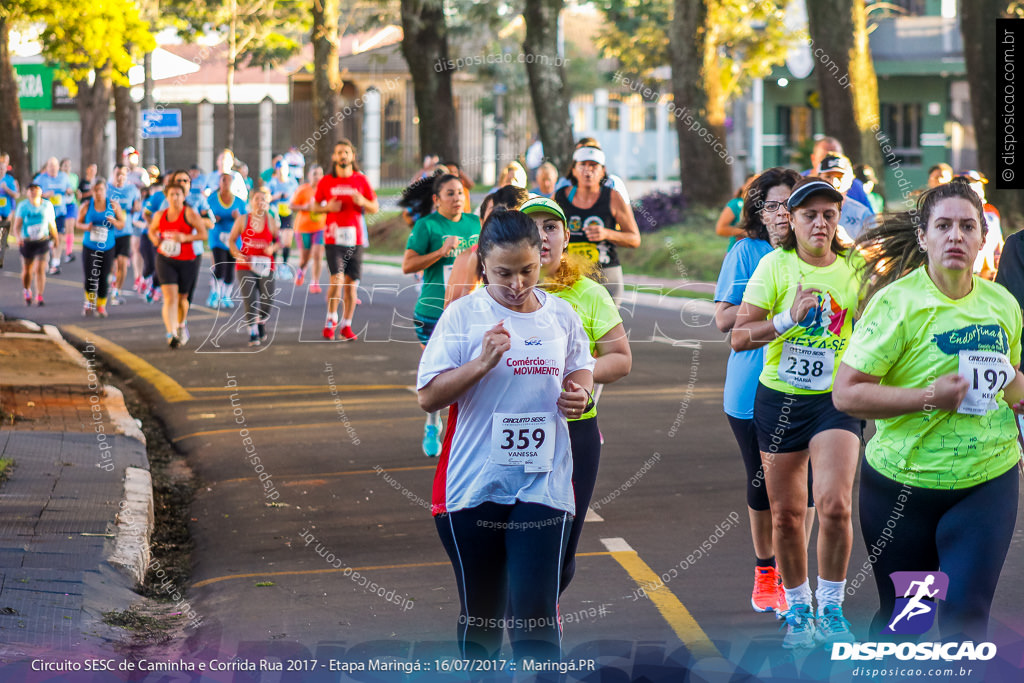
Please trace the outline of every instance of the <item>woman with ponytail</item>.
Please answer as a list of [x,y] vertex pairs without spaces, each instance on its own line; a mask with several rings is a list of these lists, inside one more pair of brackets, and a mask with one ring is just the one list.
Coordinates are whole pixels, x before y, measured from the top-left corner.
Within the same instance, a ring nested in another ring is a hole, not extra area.
[[[1002,287],[973,274],[973,264],[985,241],[986,219],[981,201],[966,182],[955,180],[922,193],[914,212],[890,217],[857,240],[868,264],[863,273],[869,300],[850,341],[834,382],[833,399],[838,409],[864,419],[875,419],[877,432],[867,445],[861,469],[860,520],[864,541],[875,559],[874,574],[880,605],[871,626],[871,640],[903,632],[905,610],[895,612],[896,600],[911,588],[895,572],[932,573],[914,582],[944,591],[937,609],[940,639],[986,641],[989,611],[1017,518],[1019,482],[1014,468],[1020,457],[1014,413],[1024,410],[1024,376],[1020,372],[1022,313],[1014,298]],[[894,531],[887,526],[898,509],[897,543],[885,543]]]
[[[519,209],[535,221],[541,236],[541,287],[569,303],[580,318],[589,341],[591,354],[597,358],[593,373],[595,384],[608,384],[624,377],[630,372],[632,359],[627,337],[617,308],[607,290],[592,279],[598,274],[598,265],[583,257],[568,253],[569,235],[565,215],[556,201],[537,196],[524,203]],[[575,553],[595,485],[600,459],[601,439],[595,407],[579,416],[568,420],[573,463],[573,491],[577,513],[571,528],[562,574],[561,587],[563,591],[575,574]]]

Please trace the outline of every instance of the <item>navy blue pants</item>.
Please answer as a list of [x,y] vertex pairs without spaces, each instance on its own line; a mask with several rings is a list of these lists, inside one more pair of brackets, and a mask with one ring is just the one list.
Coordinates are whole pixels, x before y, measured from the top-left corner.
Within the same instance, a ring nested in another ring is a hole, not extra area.
[[441,541],[453,565],[461,603],[456,637],[463,657],[470,659],[493,659],[499,655],[504,631],[508,629],[514,657],[518,660],[529,658],[544,661],[559,661],[561,633],[557,617],[559,586],[565,550],[573,515],[540,504],[517,502],[513,505],[485,503],[475,507],[436,516],[435,521]]
[[870,555],[878,554],[873,569],[880,605],[869,630],[875,640],[892,618],[896,600],[895,589],[889,575],[896,571],[942,571],[949,576],[948,596],[937,604],[937,620],[942,640],[972,640],[976,643],[986,640],[989,614],[998,579],[1012,538],[1017,513],[1019,483],[1016,467],[985,483],[965,489],[947,490],[907,487],[879,473],[864,460],[862,464],[859,503],[861,530]]
[[575,556],[589,505],[595,488],[601,451],[600,434],[596,416],[585,420],[568,421],[573,460],[573,473],[572,478],[576,516],[571,526],[562,574],[560,591],[564,591],[575,575]]

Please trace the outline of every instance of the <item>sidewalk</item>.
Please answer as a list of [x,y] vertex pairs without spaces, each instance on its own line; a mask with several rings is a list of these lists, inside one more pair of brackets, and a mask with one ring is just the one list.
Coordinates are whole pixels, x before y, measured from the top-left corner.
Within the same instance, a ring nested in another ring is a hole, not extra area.
[[42,328],[28,321],[0,321],[0,457],[14,462],[0,488],[0,659],[75,649],[98,650],[113,632],[102,623],[102,612],[123,610],[140,598],[130,589],[143,579],[149,560],[149,540],[153,523],[153,499],[144,436],[128,414],[120,391],[102,384],[85,357],[64,341],[53,326]]

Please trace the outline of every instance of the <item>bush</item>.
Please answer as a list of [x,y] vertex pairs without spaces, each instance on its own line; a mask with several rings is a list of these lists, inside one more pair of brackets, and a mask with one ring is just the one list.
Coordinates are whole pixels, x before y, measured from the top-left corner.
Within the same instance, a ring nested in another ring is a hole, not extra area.
[[685,221],[686,209],[686,201],[681,192],[677,190],[671,193],[656,191],[642,197],[633,203],[633,210],[639,229],[641,233],[650,233],[671,225],[676,225]]

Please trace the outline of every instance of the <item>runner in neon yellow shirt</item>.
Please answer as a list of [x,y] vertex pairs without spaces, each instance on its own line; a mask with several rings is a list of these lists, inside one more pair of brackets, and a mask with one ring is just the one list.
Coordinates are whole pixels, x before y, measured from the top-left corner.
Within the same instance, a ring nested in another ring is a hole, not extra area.
[[[967,184],[956,180],[923,193],[916,213],[888,219],[879,230],[863,235],[873,295],[856,330],[837,376],[834,395],[837,406],[855,415],[876,420],[877,432],[869,444],[861,473],[860,508],[861,527],[873,566],[881,606],[871,625],[872,638],[891,633],[900,616],[896,610],[896,587],[889,577],[894,571],[945,572],[949,591],[937,605],[941,640],[987,640],[988,617],[998,578],[1012,538],[1017,512],[1019,483],[1013,466],[1021,457],[1013,411],[1023,409],[1024,377],[1020,372],[1022,316],[1016,301],[1005,289],[972,274],[972,265],[986,239],[983,205]],[[900,263],[902,273],[885,266]]]
[[[743,351],[766,346],[765,363],[755,395],[754,420],[772,516],[776,560],[789,609],[783,615],[788,629],[782,647],[792,649],[855,640],[842,610],[848,564],[852,543],[852,489],[859,452],[861,422],[833,407],[831,396],[833,376],[852,332],[859,288],[853,267],[846,258],[847,248],[836,236],[843,196],[821,178],[807,177],[797,181],[787,202],[792,228],[777,250],[763,257],[746,287],[730,340],[735,351]],[[808,502],[807,483],[809,463],[814,472],[813,493],[819,519],[817,601],[819,611],[815,615],[807,571],[805,515]]]

